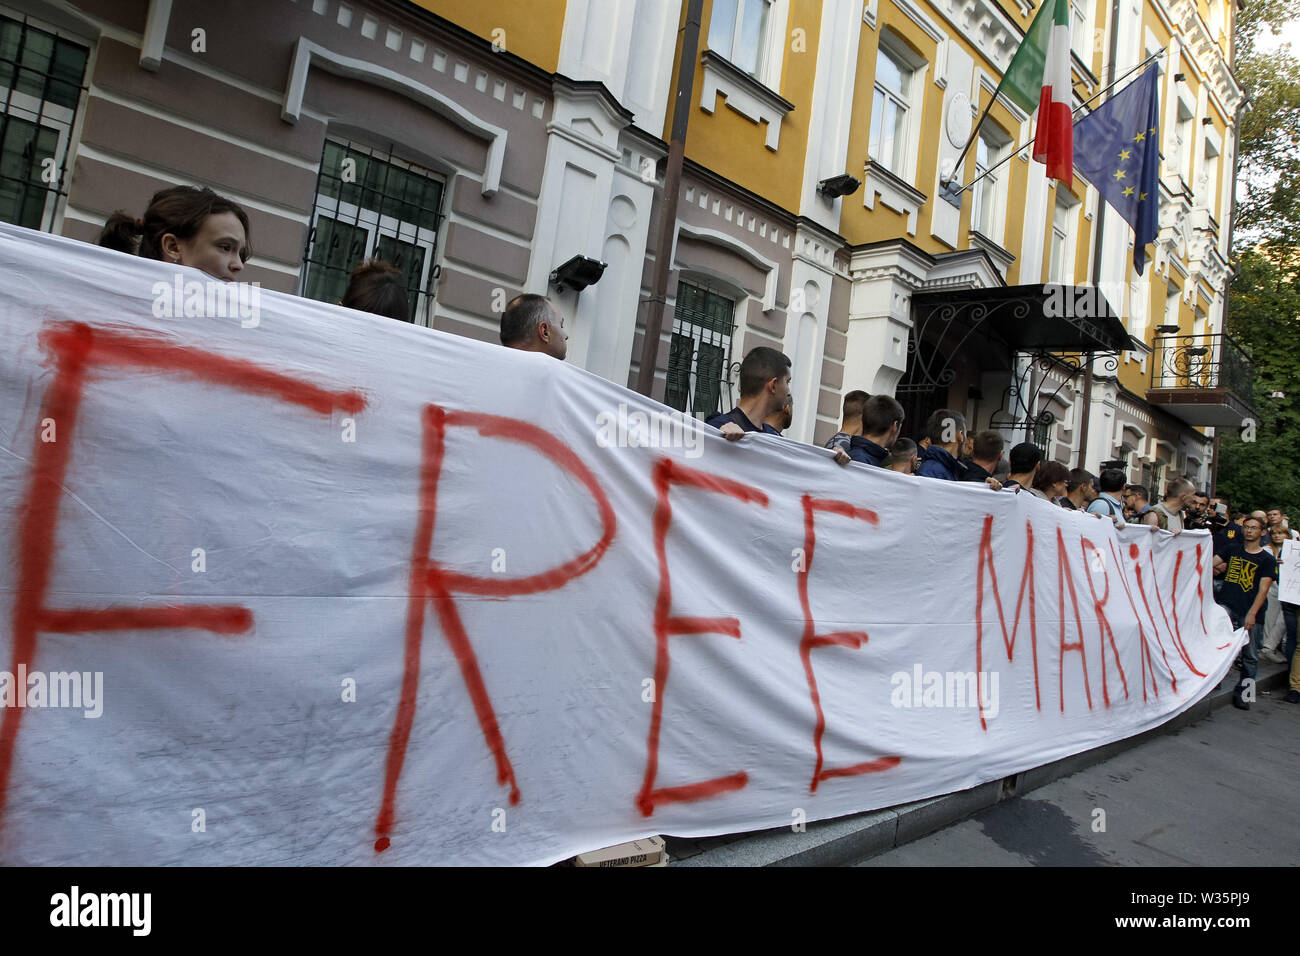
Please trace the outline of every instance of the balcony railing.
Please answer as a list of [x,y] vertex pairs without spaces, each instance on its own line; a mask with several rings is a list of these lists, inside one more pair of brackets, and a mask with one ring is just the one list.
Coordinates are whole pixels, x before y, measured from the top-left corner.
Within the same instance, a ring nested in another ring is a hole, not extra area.
[[1248,406],[1253,406],[1254,372],[1249,355],[1226,334],[1204,334],[1200,335],[1157,336],[1154,342],[1155,361],[1152,371],[1152,389],[1224,389],[1233,393]]

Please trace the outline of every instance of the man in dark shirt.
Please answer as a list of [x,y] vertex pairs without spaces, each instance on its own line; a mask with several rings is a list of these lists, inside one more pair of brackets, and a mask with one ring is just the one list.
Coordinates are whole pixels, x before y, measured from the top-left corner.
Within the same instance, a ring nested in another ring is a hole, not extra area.
[[1223,584],[1215,599],[1229,612],[1234,628],[1243,628],[1249,632],[1251,638],[1241,653],[1242,677],[1234,692],[1234,706],[1249,710],[1249,699],[1253,699],[1259,649],[1263,635],[1263,609],[1271,584],[1277,578],[1276,561],[1270,550],[1260,544],[1265,522],[1251,515],[1242,522],[1241,541],[1230,540],[1214,551],[1214,574],[1223,576]]
[[992,430],[985,430],[975,435],[972,441],[970,462],[965,462],[967,469],[961,480],[976,482],[983,481],[993,476],[1002,457],[1005,440],[999,432]]
[[785,405],[765,418],[764,424],[773,427],[779,435],[792,426],[793,402],[792,395],[787,395]]
[[1061,500],[1061,506],[1070,510],[1085,510],[1090,503],[1097,497],[1096,482],[1096,477],[1085,469],[1075,468],[1070,471],[1066,497]]
[[1214,545],[1217,550],[1228,542],[1235,541],[1239,542],[1242,538],[1242,526],[1230,518],[1231,512],[1230,501],[1220,494],[1211,500],[1211,510],[1220,516],[1220,520],[1211,522]]
[[748,432],[762,432],[779,435],[778,431],[764,421],[769,415],[782,409],[790,393],[791,365],[790,359],[777,349],[760,346],[751,350],[742,361],[739,374],[741,399],[738,405],[729,412],[708,419],[707,424],[720,429],[729,440],[736,440]]
[[870,397],[864,404],[862,415],[863,434],[851,437],[847,452],[854,460],[879,467],[884,467],[884,463],[889,454],[889,449],[898,438],[905,414],[901,404],[891,397],[883,394]]
[[1022,442],[1013,447],[1008,456],[1010,468],[1008,480],[1002,484],[1004,489],[1014,491],[1023,488],[1026,492],[1033,487],[1033,482],[1044,456],[1042,450],[1033,442]]
[[956,458],[966,445],[967,426],[964,415],[952,409],[939,409],[932,414],[926,423],[925,432],[930,438],[930,444],[924,452],[918,472],[920,476],[952,481],[960,481],[967,468]]
[[867,392],[860,390],[852,390],[845,394],[843,401],[842,420],[840,430],[828,440],[825,446],[830,449],[841,449],[854,460],[865,461],[854,452],[853,439],[862,437],[863,431],[863,411],[867,402],[871,397]]
[[[776,413],[781,413],[792,401],[789,388],[791,379],[791,363],[788,357],[778,350],[760,346],[751,350],[742,361],[739,373],[741,400],[731,411],[708,419],[707,424],[719,429],[728,440],[737,441],[749,432],[760,432],[780,436],[780,431],[766,420]],[[836,449],[835,459],[838,464],[846,464],[851,460],[842,450]]]

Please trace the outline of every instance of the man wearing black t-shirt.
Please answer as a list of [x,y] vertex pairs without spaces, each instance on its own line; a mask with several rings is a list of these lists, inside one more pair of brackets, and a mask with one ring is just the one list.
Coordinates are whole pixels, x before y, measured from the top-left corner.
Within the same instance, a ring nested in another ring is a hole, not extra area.
[[778,350],[761,346],[753,349],[746,355],[741,365],[739,374],[741,398],[739,404],[729,412],[718,415],[708,420],[707,424],[720,429],[728,439],[735,440],[748,432],[762,432],[779,435],[778,430],[764,421],[769,415],[783,408],[790,393],[791,363],[788,357]]
[[[785,407],[790,400],[791,360],[781,351],[768,347],[759,346],[751,350],[742,361],[739,372],[741,400],[730,412],[715,416],[707,421],[708,425],[719,429],[724,437],[732,441],[740,440],[746,433],[759,432],[780,436],[780,431],[765,420]],[[835,462],[846,465],[851,459],[842,449],[835,449]]]
[[1216,576],[1222,575],[1223,583],[1215,599],[1229,612],[1234,628],[1244,628],[1250,633],[1250,639],[1242,652],[1242,678],[1234,692],[1234,706],[1249,710],[1249,703],[1245,698],[1246,686],[1253,686],[1257,672],[1258,651],[1263,637],[1263,609],[1272,581],[1277,578],[1276,561],[1270,550],[1261,545],[1264,524],[1261,519],[1251,516],[1243,520],[1241,541],[1227,540],[1215,549],[1214,570]]

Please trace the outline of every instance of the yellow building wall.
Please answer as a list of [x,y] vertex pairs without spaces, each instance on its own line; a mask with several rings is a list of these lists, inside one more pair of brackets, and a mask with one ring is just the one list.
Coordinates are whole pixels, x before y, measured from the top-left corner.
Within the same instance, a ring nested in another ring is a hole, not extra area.
[[487,40],[497,42],[507,51],[551,72],[557,69],[567,0],[412,0],[419,6],[434,13]]
[[[821,21],[821,4],[816,0],[792,0],[782,61],[782,72],[778,94],[795,105],[782,121],[778,149],[774,152],[765,147],[766,124],[756,124],[727,107],[721,92],[712,115],[699,108],[699,93],[703,84],[703,63],[698,61],[685,156],[746,189],[790,211],[798,211],[801,195]],[[700,51],[707,49],[713,3],[707,2],[701,24]],[[670,136],[672,117],[666,119],[664,138]],[[674,76],[680,56],[680,44],[674,59]]]
[[[935,45],[928,35],[891,5],[881,4],[876,30],[864,25],[860,45],[846,166],[849,173],[861,179],[863,163],[868,159],[871,111],[879,36],[887,27],[930,64],[922,87],[917,169],[913,185],[929,198],[917,215],[916,236],[906,234],[906,217],[876,202],[874,210],[865,208],[857,193],[844,204],[841,221],[841,233],[849,243],[856,244],[903,237],[930,253],[950,251],[948,246],[930,235],[931,202],[942,201],[933,195],[937,168],[943,92],[934,82]],[[963,239],[959,248],[967,248]]]

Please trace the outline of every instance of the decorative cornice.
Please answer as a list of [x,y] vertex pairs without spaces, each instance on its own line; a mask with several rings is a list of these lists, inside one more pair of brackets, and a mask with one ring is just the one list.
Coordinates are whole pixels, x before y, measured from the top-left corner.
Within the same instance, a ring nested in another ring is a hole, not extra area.
[[716,109],[718,93],[723,95],[729,108],[755,123],[766,122],[765,147],[774,152],[778,149],[782,121],[787,114],[795,109],[795,105],[762,83],[738,68],[712,50],[706,50],[701,57],[704,73],[699,107],[711,115]]
[[1227,119],[1235,116],[1245,97],[1228,64],[1223,51],[1211,36],[1209,30],[1192,0],[1170,0],[1169,10],[1186,50],[1209,81],[1208,90],[1217,99]]
[[296,123],[301,112],[310,67],[315,66],[334,74],[371,83],[398,93],[420,103],[471,133],[489,141],[482,190],[484,196],[494,195],[499,187],[508,134],[506,130],[480,119],[444,94],[405,75],[372,62],[344,56],[300,36],[295,46],[284,96],[281,117],[285,122]]
[[969,231],[968,236],[971,246],[978,248],[987,253],[1004,276],[1008,268],[1016,259],[1015,255],[983,234],[973,229]]
[[884,205],[908,217],[908,235],[915,235],[917,214],[928,198],[926,194],[915,188],[881,165],[869,159],[864,164],[863,206],[873,210],[877,194]]
[[937,44],[945,40],[946,36],[936,23],[929,17],[911,0],[892,0],[895,6],[933,40]]
[[994,0],[932,0],[931,6],[961,35],[996,67],[1000,75],[1005,71],[1024,37],[1024,32],[1008,17]]

